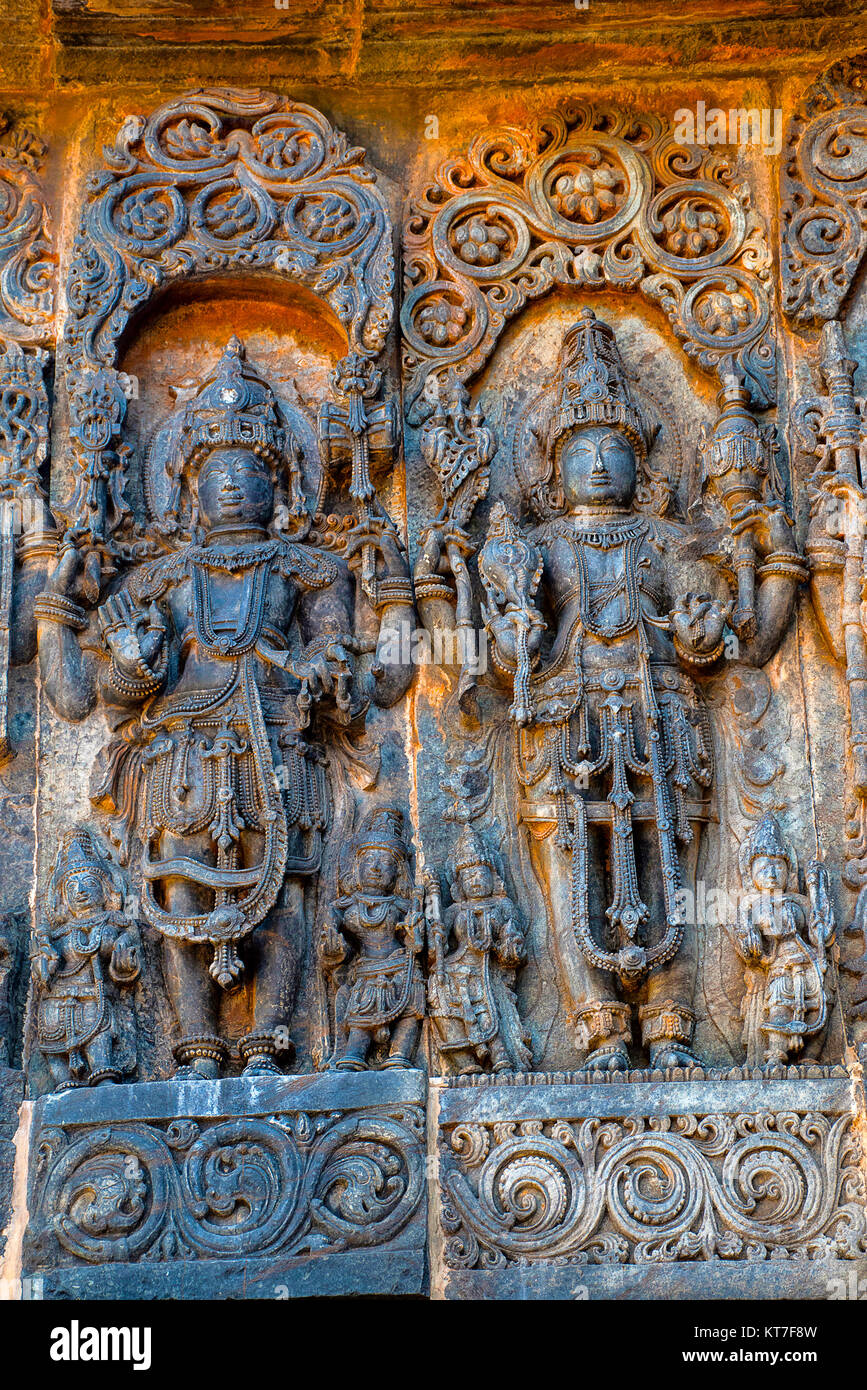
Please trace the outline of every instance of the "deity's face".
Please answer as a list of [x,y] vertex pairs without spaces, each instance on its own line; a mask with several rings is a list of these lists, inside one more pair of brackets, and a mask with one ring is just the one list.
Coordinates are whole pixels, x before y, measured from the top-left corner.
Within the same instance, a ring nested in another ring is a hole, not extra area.
[[372,847],[362,851],[357,860],[357,881],[361,891],[381,895],[389,894],[394,888],[398,872],[398,864],[393,854],[384,848]]
[[274,487],[269,466],[250,450],[242,447],[227,447],[214,450],[204,462],[199,473],[197,491],[201,518],[206,531],[217,527],[266,528],[272,517],[274,505]]
[[751,875],[755,888],[763,892],[782,892],[786,890],[789,872],[788,862],[785,857],[759,854],[753,859],[751,867]]
[[101,878],[91,871],[81,870],[69,875],[65,882],[64,891],[67,904],[73,917],[81,918],[103,908],[105,903],[105,889]]
[[460,892],[465,899],[482,899],[490,896],[493,889],[493,881],[491,872],[488,866],[484,864],[463,867],[458,874]]
[[637,464],[634,449],[624,434],[606,426],[592,426],[573,432],[560,447],[558,457],[560,480],[567,507],[608,506],[629,506],[634,498],[637,480]]

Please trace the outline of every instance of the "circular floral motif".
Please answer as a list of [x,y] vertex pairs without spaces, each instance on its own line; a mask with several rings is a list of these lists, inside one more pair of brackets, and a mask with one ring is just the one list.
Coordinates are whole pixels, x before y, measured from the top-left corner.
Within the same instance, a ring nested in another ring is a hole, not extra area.
[[416,326],[418,331],[425,340],[437,346],[442,346],[454,343],[461,337],[463,326],[466,322],[467,314],[463,308],[444,299],[440,299],[433,303],[425,306],[419,313]]
[[144,241],[155,240],[163,234],[172,220],[172,212],[158,189],[143,189],[125,199],[118,210],[117,221],[118,225],[127,235],[138,238]]
[[558,212],[566,218],[592,224],[611,216],[616,210],[620,201],[618,192],[625,184],[624,173],[597,155],[598,162],[574,167],[557,178],[551,194],[551,201]]
[[746,297],[738,292],[715,291],[709,291],[695,308],[695,318],[702,328],[710,334],[732,336],[750,324],[752,315],[750,304]]
[[718,247],[724,232],[723,221],[719,214],[710,207],[702,206],[696,199],[684,199],[673,206],[663,215],[662,222],[664,231],[663,244],[670,253],[677,256],[687,258],[700,256]]
[[297,213],[297,221],[303,232],[312,240],[326,243],[339,241],[351,230],[355,223],[355,214],[350,202],[334,193],[318,198],[303,198]]
[[489,266],[497,264],[508,241],[508,233],[501,227],[496,224],[485,221],[483,217],[477,216],[459,226],[454,232],[453,241],[457,253],[465,263]]
[[213,235],[223,238],[231,238],[251,230],[257,225],[258,211],[255,201],[246,190],[240,190],[211,200],[207,205],[204,212],[204,223]]

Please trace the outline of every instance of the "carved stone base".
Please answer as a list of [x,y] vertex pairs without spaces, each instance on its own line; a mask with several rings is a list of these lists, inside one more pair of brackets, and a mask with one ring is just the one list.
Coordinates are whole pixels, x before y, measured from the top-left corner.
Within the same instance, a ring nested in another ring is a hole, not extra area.
[[432,1295],[447,1298],[831,1298],[867,1272],[864,1169],[854,1121],[851,1083],[838,1075],[794,1080],[693,1080],[595,1085],[538,1083],[458,1087],[432,1083],[429,1101],[438,1138],[437,1211],[432,1220]]
[[424,1121],[425,1078],[420,1072],[264,1077],[106,1087],[46,1097],[34,1106],[25,1274],[41,1276],[44,1298],[281,1298],[328,1294],[418,1294],[426,1291]]

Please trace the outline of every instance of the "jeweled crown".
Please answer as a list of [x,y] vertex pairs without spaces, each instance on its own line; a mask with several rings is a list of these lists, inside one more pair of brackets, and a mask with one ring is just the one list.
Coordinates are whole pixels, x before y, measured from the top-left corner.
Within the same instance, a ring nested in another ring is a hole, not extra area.
[[275,395],[270,387],[247,361],[244,346],[237,337],[232,336],[214,372],[205,381],[186,408],[181,429],[180,450],[185,464],[199,465],[215,448],[237,446],[248,448],[276,469],[283,462],[286,445],[285,432],[281,424]]
[[612,327],[596,318],[592,310],[583,308],[577,320],[566,332],[559,355],[557,377],[557,398],[550,417],[547,445],[551,455],[562,436],[578,426],[609,425],[626,434],[641,459],[646,457],[650,441],[648,425],[641,411],[632,398],[624,366]]

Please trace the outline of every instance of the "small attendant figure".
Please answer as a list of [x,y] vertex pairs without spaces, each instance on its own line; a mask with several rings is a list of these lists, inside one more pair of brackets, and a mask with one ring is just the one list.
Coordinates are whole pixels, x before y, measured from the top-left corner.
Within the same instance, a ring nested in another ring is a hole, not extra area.
[[[445,870],[452,902],[443,917],[439,881],[433,873],[426,874],[425,916],[427,925],[429,967],[428,1002],[434,1040],[446,1071],[466,1075],[489,1070],[498,1072],[526,1070],[532,1061],[518,1012],[514,989],[515,971],[526,962],[523,928],[513,905],[506,893],[499,865],[478,836],[467,826]],[[446,955],[450,941],[454,948]]]
[[46,921],[35,928],[31,938],[31,970],[37,993],[36,1010],[37,1043],[47,1062],[57,1091],[79,1086],[120,1081],[124,1070],[133,1069],[119,1057],[120,1025],[117,988],[130,986],[140,975],[140,939],[137,925],[122,914],[124,888],[119,873],[99,849],[90,831],[81,828],[63,836],[49,888]]
[[741,873],[746,894],[740,910],[735,945],[746,968],[747,990],[742,1007],[748,1064],[781,1063],[800,1053],[808,1039],[821,1033],[827,1022],[829,1007],[827,948],[834,939],[835,923],[824,866],[814,860],[806,871],[808,897],[787,889],[791,877],[797,887],[797,865],[792,848],[783,840],[777,819],[770,812],[755,826],[741,847]]
[[335,1066],[342,1070],[366,1070],[372,1047],[389,1047],[383,1068],[411,1068],[424,1014],[424,986],[417,957],[423,946],[423,915],[420,895],[410,893],[409,851],[404,836],[402,811],[390,806],[371,811],[341,857],[340,885],[343,890],[321,932],[320,951],[325,973],[333,976],[348,958],[355,954],[345,978],[335,989],[335,1017],[337,1044]]

